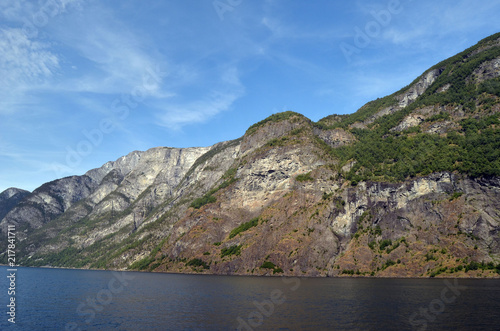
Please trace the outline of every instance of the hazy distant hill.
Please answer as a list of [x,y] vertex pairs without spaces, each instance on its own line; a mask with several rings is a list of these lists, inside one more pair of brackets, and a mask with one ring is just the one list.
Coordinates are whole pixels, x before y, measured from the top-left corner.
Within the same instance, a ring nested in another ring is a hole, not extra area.
[[11,210],[25,197],[31,192],[15,188],[10,188],[0,193],[0,220]]

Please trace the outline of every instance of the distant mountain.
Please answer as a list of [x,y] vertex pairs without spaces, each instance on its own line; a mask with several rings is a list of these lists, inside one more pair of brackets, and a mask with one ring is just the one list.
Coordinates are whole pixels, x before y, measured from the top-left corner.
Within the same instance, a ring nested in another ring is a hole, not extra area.
[[25,197],[31,192],[16,188],[10,188],[0,193],[0,220],[12,209]]
[[45,184],[19,202],[0,222],[2,232],[10,224],[17,224],[20,238],[18,253],[22,265],[141,270],[168,272],[253,275],[423,277],[500,277],[500,34],[494,34],[461,53],[430,68],[408,86],[389,96],[370,102],[351,115],[331,115],[315,123],[300,114],[289,111],[273,115],[249,128],[242,138],[203,148],[158,148],[130,154],[81,176],[68,177]]

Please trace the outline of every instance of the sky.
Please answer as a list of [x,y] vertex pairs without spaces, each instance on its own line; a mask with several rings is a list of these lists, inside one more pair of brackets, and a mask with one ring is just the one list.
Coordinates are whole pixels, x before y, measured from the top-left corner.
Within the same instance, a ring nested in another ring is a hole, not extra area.
[[275,113],[290,110],[301,113],[315,122],[328,115],[353,113],[368,101],[390,94],[407,85],[431,66],[475,44],[483,38],[500,31],[500,1],[450,0],[356,0],[352,1],[322,0],[175,0],[162,1],[114,0],[107,1],[87,0],[1,0],[0,5],[0,192],[12,186],[31,191],[48,181],[71,175],[80,175],[131,152],[161,146],[185,148],[212,145],[218,142],[241,137],[249,126]]

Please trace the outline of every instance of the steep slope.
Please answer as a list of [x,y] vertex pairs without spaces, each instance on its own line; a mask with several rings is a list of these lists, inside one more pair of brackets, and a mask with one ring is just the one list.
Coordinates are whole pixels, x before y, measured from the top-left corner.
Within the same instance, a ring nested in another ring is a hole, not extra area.
[[87,176],[73,176],[47,183],[37,189],[27,196],[12,209],[3,219],[0,223],[0,231],[4,232],[8,223],[16,225],[19,231],[20,239],[24,239],[31,229],[36,229],[41,227],[48,222],[61,214],[74,203],[86,196],[97,186],[96,182]]
[[[239,146],[238,141],[217,144],[211,147],[180,149],[168,148],[154,148],[145,152],[134,152],[114,162],[109,162],[100,168],[89,171],[85,175],[66,178],[49,183],[36,190],[6,216],[2,224],[16,224],[26,232],[18,246],[23,265],[51,265],[102,268],[116,253],[121,257],[112,263],[116,267],[124,267],[135,261],[136,255],[130,255],[130,261],[122,255],[124,246],[136,248],[139,256],[144,255],[143,251],[149,251],[162,239],[162,235],[170,223],[170,217],[164,213],[168,210],[174,218],[176,209],[184,210],[190,202],[199,195],[198,191],[206,185],[211,186],[227,169],[217,163],[225,163],[220,157],[231,157],[230,153]],[[74,194],[77,188],[86,191],[81,194]],[[51,215],[47,212],[52,206],[55,210]],[[72,185],[76,181],[80,181],[85,185]],[[212,158],[202,158],[206,154]],[[35,207],[33,201],[40,202]],[[35,216],[33,210],[40,214]],[[78,199],[71,198],[78,195]]]
[[8,213],[11,210],[23,199],[31,192],[15,188],[10,188],[0,193],[0,220],[2,220]]
[[71,177],[46,184],[24,199],[2,220],[1,225],[18,224],[25,234],[19,244],[22,265],[45,265],[90,268],[130,269],[166,272],[271,275],[320,276],[481,277],[500,277],[500,33],[429,69],[408,86],[393,94],[369,103],[352,115],[333,115],[314,123],[302,115],[290,111],[274,115],[250,127],[242,138],[205,148],[180,149],[162,148],[134,153],[79,177]]
[[225,274],[344,275],[409,276],[497,276],[500,272],[500,179],[499,137],[500,77],[500,34],[496,34],[458,55],[435,66],[414,81],[411,85],[392,95],[368,104],[351,116],[332,115],[314,124],[296,113],[277,114],[251,127],[243,138],[241,153],[231,167],[233,175],[227,185],[206,197],[203,204],[193,205],[174,227],[167,240],[141,262],[131,267],[157,271],[221,273]]
[[[345,179],[345,172],[336,170],[341,166],[328,152],[330,148],[313,135],[312,124],[301,118],[302,126],[274,138],[236,159],[227,185],[212,194],[214,199],[205,199],[205,204],[193,205],[175,225],[165,243],[144,261],[133,266],[150,270],[176,272],[204,272],[224,274],[278,274],[302,276],[330,276],[355,274],[385,276],[432,276],[444,271],[453,271],[454,275],[464,276],[467,268],[480,268],[474,263],[485,262],[485,275],[496,276],[500,249],[500,178],[473,178],[467,175],[447,171],[408,179],[400,183],[362,181],[358,183]],[[273,123],[260,128],[265,132],[271,127],[279,124]],[[280,123],[282,127],[293,128],[287,120]],[[471,271],[466,276],[479,274]],[[244,142],[252,138],[245,135]],[[301,116],[290,117],[292,121]]]
[[[136,224],[142,222],[146,213],[150,212],[155,206],[157,195],[162,197],[169,194],[168,188],[177,184],[184,174],[198,157],[210,148],[175,149],[167,148],[155,148],[144,152],[133,152],[113,162],[108,162],[100,168],[91,170],[84,175],[68,177],[45,184],[26,197],[6,215],[0,224],[3,230],[9,224],[17,225],[20,255],[26,259],[38,253],[47,253],[56,254],[74,242],[80,245],[89,245],[107,234],[103,222],[111,223],[114,228],[118,229],[135,221],[129,217],[125,221],[119,217],[128,208],[137,214]],[[68,233],[73,233],[78,229],[87,235],[83,240],[77,236],[68,237]],[[154,192],[146,192],[152,183],[156,183]],[[119,219],[121,223],[113,223],[109,218]],[[137,201],[132,209],[132,201]]]

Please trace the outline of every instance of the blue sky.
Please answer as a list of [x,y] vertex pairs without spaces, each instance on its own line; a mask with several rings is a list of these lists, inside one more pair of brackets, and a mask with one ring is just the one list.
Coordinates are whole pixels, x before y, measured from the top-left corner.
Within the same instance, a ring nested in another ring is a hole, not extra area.
[[11,186],[32,190],[45,182],[69,175],[78,175],[131,152],[159,146],[180,147],[208,146],[217,142],[241,137],[250,125],[276,112],[294,110],[316,121],[328,115],[351,113],[370,100],[387,95],[408,84],[432,65],[459,52],[499,30],[500,2],[464,0],[311,1],[257,0],[107,1],[85,0],[3,0],[0,4],[0,192]]

